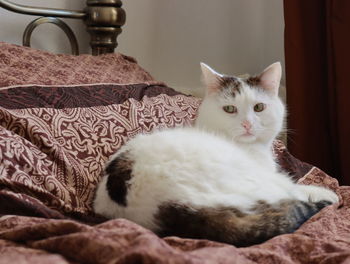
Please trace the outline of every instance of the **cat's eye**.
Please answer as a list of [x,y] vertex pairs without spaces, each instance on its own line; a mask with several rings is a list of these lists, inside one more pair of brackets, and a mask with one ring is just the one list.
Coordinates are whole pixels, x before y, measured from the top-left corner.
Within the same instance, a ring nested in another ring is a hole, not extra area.
[[262,112],[266,107],[266,105],[262,103],[259,103],[254,106],[254,111],[257,112]]
[[237,108],[235,106],[231,105],[226,105],[228,106],[224,106],[223,109],[224,111],[231,114],[236,113],[237,113]]

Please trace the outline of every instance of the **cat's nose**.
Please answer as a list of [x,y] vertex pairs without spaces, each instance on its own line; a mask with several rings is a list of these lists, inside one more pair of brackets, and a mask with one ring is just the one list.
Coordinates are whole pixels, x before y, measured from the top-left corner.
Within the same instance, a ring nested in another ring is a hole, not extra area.
[[241,124],[245,129],[249,131],[252,127],[252,125],[248,120],[244,120]]

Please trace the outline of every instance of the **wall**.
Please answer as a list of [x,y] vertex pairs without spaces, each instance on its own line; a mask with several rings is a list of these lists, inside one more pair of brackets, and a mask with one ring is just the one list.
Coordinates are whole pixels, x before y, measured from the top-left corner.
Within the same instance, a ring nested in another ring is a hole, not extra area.
[[154,0],[132,1],[124,1],[124,7],[127,13],[127,23],[122,34],[119,39],[120,44],[119,51],[135,56],[141,64],[147,69],[158,79],[166,81],[169,85],[179,89],[196,91],[195,89],[201,86],[199,79],[200,73],[199,62],[204,61],[219,71],[229,74],[257,73],[273,62],[280,60],[284,66],[283,33],[284,28],[283,13],[283,0],[218,0],[214,1],[192,0],[188,1]]
[[[204,61],[221,72],[229,74],[258,73],[268,65],[276,61],[284,62],[283,41],[283,0],[218,0],[214,1],[192,0],[183,1],[167,0],[123,0],[124,8],[127,13],[127,21],[122,34],[118,37],[119,44],[118,51],[136,57],[140,64],[146,68],[155,78],[166,82],[175,88],[199,94],[200,80],[200,73],[199,62]],[[56,52],[70,52],[69,42],[61,31],[52,25],[42,25],[33,32],[32,46]],[[0,40],[15,43],[21,43],[21,38],[25,25],[34,18],[22,15],[15,15],[5,10],[0,9]],[[52,0],[48,1],[42,0],[16,0],[17,3],[28,5],[47,6],[79,10],[84,7],[86,1]],[[89,38],[82,21],[67,20],[76,33],[80,43],[82,53],[88,53],[87,43]],[[49,27],[56,31],[52,34],[48,34]]]

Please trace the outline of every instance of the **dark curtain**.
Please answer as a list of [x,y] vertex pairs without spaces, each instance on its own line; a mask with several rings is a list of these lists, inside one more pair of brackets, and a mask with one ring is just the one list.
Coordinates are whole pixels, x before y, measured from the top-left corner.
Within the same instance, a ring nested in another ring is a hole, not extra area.
[[350,0],[284,0],[285,32],[285,45],[287,104],[289,111],[288,122],[289,134],[288,147],[292,154],[302,160],[317,166],[333,177],[337,178],[341,184],[350,185]]

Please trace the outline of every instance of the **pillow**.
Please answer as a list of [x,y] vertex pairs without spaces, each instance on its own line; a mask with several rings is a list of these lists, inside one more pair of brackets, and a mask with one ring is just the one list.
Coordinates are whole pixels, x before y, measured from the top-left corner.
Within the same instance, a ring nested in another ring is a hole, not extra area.
[[[148,133],[155,129],[187,125],[194,120],[200,101],[199,99],[181,94],[166,86],[143,84],[125,85],[99,84],[93,85],[59,86],[28,85],[0,89],[0,189],[3,195],[7,195],[5,201],[9,199],[8,192],[19,194],[24,194],[39,200],[51,209],[55,209],[66,215],[78,214],[91,215],[92,211],[91,204],[96,186],[99,181],[104,164],[111,154],[118,150],[122,144],[139,133]],[[34,201],[29,201],[32,206]]]
[[119,53],[108,54],[99,56],[85,55],[75,56],[71,55],[55,54],[26,47],[0,42],[0,87],[4,87],[25,84],[65,85],[80,84],[107,83],[127,84],[128,83],[142,83],[146,82],[153,83],[157,83],[150,74],[139,66],[134,58],[123,55]]

